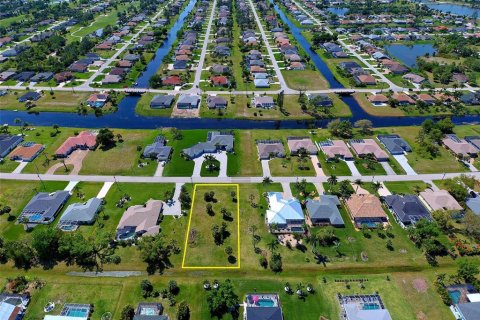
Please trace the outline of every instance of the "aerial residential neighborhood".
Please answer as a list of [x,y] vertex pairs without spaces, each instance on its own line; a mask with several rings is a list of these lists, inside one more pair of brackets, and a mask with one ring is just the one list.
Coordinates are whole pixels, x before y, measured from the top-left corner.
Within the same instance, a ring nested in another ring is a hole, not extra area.
[[103,0],[62,1],[0,0],[0,320],[157,320],[220,319],[269,320],[480,320],[480,4],[475,0]]

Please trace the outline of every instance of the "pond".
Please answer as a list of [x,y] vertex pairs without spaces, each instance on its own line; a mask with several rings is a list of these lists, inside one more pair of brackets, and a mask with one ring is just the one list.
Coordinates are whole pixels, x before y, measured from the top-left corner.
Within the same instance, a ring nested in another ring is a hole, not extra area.
[[326,9],[328,10],[327,11],[338,16],[345,16],[345,15],[349,10],[348,8],[340,7],[330,7]]
[[395,44],[385,46],[385,50],[392,56],[396,58],[402,62],[402,63],[411,68],[416,68],[416,61],[418,57],[421,57],[428,53],[428,54],[432,55],[437,52],[435,48],[434,48],[433,44],[428,43],[426,44],[415,44],[411,45]]
[[446,3],[432,3],[427,0],[415,0],[415,2],[419,2],[424,4],[431,9],[437,10],[442,12],[456,15],[472,17],[476,14],[478,18],[480,15],[480,9],[471,7],[466,5]]

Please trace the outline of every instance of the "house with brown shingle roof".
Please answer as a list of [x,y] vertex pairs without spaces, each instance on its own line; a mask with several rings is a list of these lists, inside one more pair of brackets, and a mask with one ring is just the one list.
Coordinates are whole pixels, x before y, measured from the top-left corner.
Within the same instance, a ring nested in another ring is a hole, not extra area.
[[435,104],[436,100],[435,98],[428,94],[424,93],[421,93],[417,95],[417,99],[424,102],[425,103],[429,105],[431,105]]
[[404,93],[396,93],[392,95],[392,97],[395,101],[396,100],[399,105],[404,105],[415,104],[415,100],[414,100],[408,95]]
[[364,223],[369,227],[376,227],[377,224],[389,222],[387,216],[381,205],[379,198],[374,195],[370,194],[354,194],[344,202],[352,219],[357,227],[361,227]]
[[369,154],[373,154],[373,155],[377,161],[388,161],[389,155],[372,139],[353,139],[348,142],[356,154],[360,157],[364,157]]

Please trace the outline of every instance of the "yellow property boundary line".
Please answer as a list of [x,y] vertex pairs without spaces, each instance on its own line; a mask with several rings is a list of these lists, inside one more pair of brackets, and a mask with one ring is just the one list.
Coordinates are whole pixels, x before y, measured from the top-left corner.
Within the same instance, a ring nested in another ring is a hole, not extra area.
[[[241,257],[240,250],[240,207],[239,188],[239,184],[195,184],[194,187],[192,205],[191,204],[190,214],[186,236],[185,241],[183,257],[182,262],[182,269],[240,269],[240,255]],[[204,187],[204,186],[221,187],[236,187],[237,209],[237,247],[238,257],[237,266],[185,266],[186,253],[187,251],[189,234],[193,212],[195,199],[196,195],[197,186]]]

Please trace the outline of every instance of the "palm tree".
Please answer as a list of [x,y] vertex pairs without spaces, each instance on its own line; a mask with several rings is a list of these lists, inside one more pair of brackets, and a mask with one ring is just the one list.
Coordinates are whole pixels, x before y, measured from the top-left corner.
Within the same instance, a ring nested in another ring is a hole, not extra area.
[[364,182],[360,179],[356,179],[354,182],[357,187],[356,188],[355,193],[357,193],[358,189],[363,183]]
[[338,179],[335,175],[331,175],[327,180],[328,183],[330,187],[330,192],[332,191],[332,187],[337,184],[338,180]]
[[379,192],[377,191],[382,188],[382,186],[380,182],[377,181],[372,184],[373,188],[375,191],[375,192]]
[[271,240],[268,244],[267,242],[267,246],[272,253],[278,248],[278,240],[276,239]]

